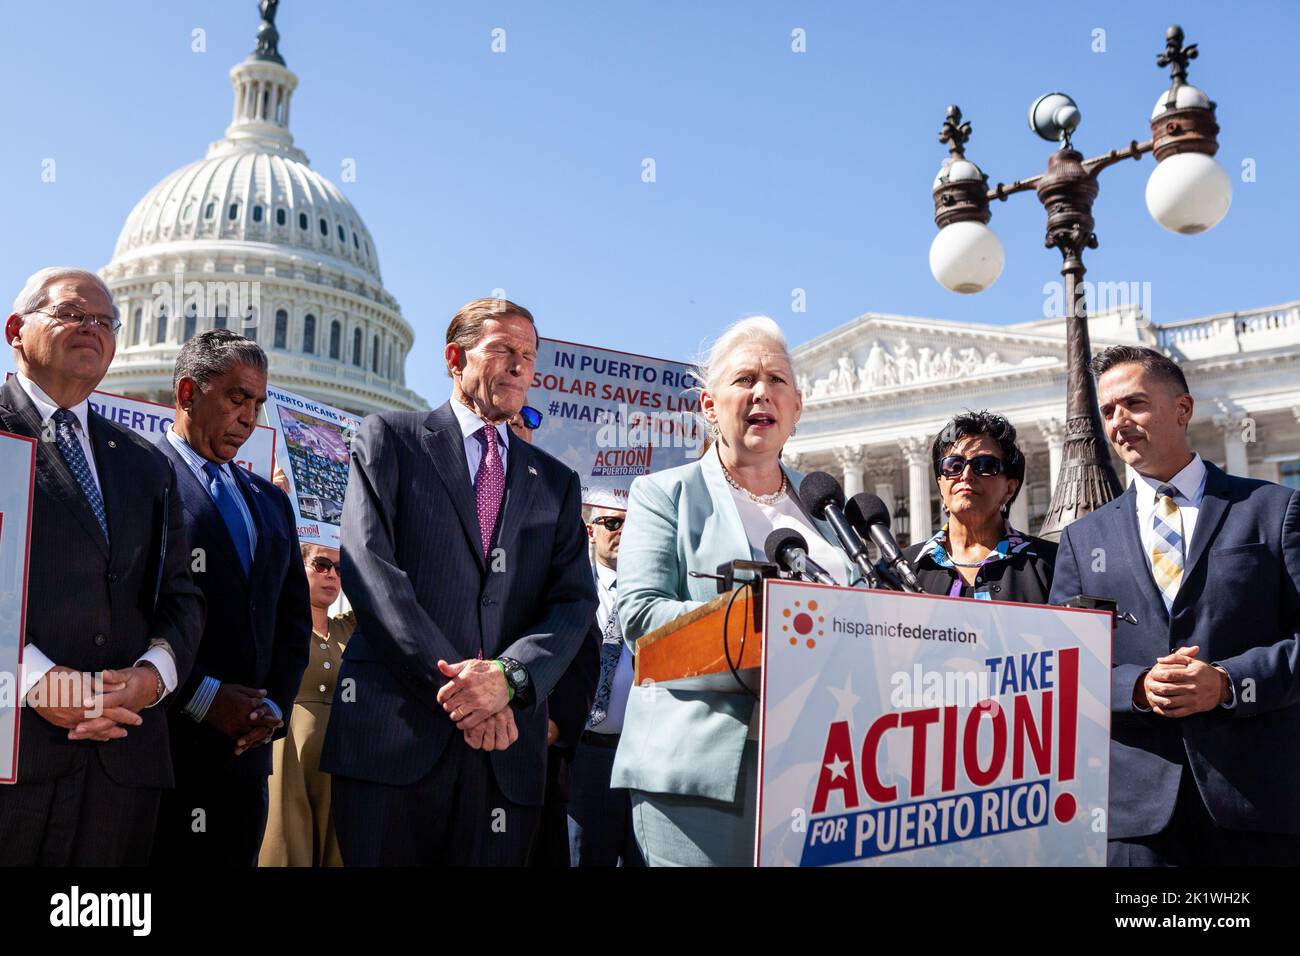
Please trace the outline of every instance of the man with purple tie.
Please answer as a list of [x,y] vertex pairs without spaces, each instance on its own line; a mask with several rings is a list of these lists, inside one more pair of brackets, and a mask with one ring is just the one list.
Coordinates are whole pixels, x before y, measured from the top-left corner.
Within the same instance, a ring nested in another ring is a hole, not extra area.
[[464,305],[449,325],[444,356],[453,384],[452,400],[430,413],[385,413],[366,417],[353,442],[341,537],[342,583],[359,621],[345,656],[320,766],[332,776],[334,818],[345,865],[523,865],[540,819],[545,784],[548,696],[581,646],[598,603],[585,555],[580,482],[575,472],[544,452],[512,437],[507,423],[519,412],[534,374],[539,342],[531,313],[508,300],[487,298]]

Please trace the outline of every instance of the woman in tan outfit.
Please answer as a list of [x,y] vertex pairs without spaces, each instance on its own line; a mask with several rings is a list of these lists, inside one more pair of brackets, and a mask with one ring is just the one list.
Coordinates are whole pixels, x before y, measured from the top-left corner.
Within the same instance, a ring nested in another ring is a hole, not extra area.
[[313,623],[309,662],[294,704],[287,736],[273,743],[273,774],[269,781],[269,810],[267,826],[259,857],[259,866],[342,866],[342,861],[330,814],[330,776],[319,771],[319,759],[343,652],[356,624],[353,611],[330,618],[327,612],[340,593],[339,550],[309,543],[300,545],[308,576]]

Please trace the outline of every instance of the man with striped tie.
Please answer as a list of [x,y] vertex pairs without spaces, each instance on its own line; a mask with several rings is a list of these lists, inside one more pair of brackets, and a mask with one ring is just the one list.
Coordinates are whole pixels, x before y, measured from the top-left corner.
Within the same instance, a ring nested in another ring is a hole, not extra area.
[[82,269],[55,267],[36,272],[18,295],[5,329],[18,373],[0,387],[0,430],[37,439],[22,687],[24,695],[16,784],[0,786],[0,866],[122,866],[147,864],[162,792],[174,784],[164,701],[186,680],[197,652],[204,614],[203,598],[192,581],[175,471],[165,457],[141,438],[93,410],[90,399],[113,358],[120,321],[109,290],[97,275]]
[[1052,591],[1054,603],[1081,594],[1114,599],[1127,619],[1116,619],[1112,654],[1109,861],[1111,866],[1300,864],[1300,492],[1271,483],[1228,474],[1191,451],[1187,432],[1195,404],[1179,365],[1153,349],[1114,345],[1093,358],[1100,408],[1109,442],[1138,476],[1123,495],[1068,527],[1062,535]]

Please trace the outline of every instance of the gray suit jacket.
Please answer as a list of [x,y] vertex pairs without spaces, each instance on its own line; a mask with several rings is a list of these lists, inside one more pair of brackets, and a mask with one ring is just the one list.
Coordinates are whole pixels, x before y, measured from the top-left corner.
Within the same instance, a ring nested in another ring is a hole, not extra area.
[[[689,578],[689,570],[715,572],[718,565],[732,559],[751,559],[752,551],[716,452],[710,452],[696,462],[636,479],[631,486],[627,516],[620,545],[618,613],[625,638],[634,649],[636,640],[717,596],[714,580]],[[731,802],[737,800],[736,784],[755,701],[747,693],[691,692],[651,686],[632,688],[613,771],[612,786]],[[827,524],[809,519],[830,543],[837,541]],[[804,476],[782,465],[796,492]],[[847,579],[856,578],[845,559]]]

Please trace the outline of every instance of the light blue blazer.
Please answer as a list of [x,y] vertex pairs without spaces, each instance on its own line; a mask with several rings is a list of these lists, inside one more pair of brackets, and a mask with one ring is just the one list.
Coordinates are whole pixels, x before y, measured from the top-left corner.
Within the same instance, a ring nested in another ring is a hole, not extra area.
[[[635,649],[637,639],[717,596],[716,581],[688,577],[688,571],[715,573],[719,563],[754,556],[716,451],[711,449],[699,461],[636,479],[631,486],[618,563],[618,614],[625,640]],[[755,700],[747,693],[679,691],[653,686],[632,687],[610,786],[735,802],[736,785]],[[810,523],[839,549],[831,526],[807,516]],[[790,484],[797,490],[804,476],[782,465]],[[846,580],[857,578],[845,557]]]

